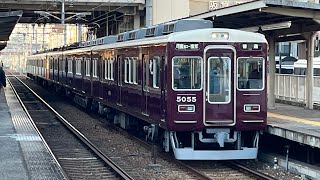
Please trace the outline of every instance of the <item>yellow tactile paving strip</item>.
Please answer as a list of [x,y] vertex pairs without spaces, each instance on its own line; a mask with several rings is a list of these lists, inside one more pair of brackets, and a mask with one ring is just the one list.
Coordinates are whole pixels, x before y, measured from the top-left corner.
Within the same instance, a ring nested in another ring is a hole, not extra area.
[[274,113],[268,112],[267,115],[268,117],[280,119],[291,121],[300,122],[313,125],[320,126],[320,122],[316,121],[309,120],[301,118],[294,117],[290,116],[282,115]]

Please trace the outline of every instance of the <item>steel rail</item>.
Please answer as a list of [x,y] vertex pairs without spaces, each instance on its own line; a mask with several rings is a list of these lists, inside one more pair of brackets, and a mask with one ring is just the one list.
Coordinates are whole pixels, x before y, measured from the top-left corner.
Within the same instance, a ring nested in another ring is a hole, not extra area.
[[[16,90],[7,75],[6,79],[8,80],[8,81],[18,101],[22,108],[25,112],[32,125],[37,133],[44,144],[44,145],[48,151],[51,156],[52,156],[54,161],[60,169],[63,175],[66,179],[69,179],[66,173],[63,169],[60,163],[59,163],[57,159],[53,153],[51,149],[42,135],[34,122],[33,120],[32,122],[32,118],[29,112],[28,112],[26,107],[22,101]],[[9,77],[11,77],[14,75],[10,75]]]
[[58,119],[71,131],[84,143],[95,153],[108,165],[125,180],[133,180],[133,178],[122,169],[108,157],[100,150],[89,140],[80,132],[68,122],[55,110],[47,103],[36,93],[29,87],[27,85],[14,75],[13,76],[31,92],[35,96],[49,109],[53,112]]
[[234,161],[229,162],[225,163],[229,166],[230,166],[235,169],[239,170],[239,169],[251,174],[252,174],[258,178],[262,180],[275,180],[276,178],[260,172],[258,171],[256,171],[244,166],[244,165],[238,163]]

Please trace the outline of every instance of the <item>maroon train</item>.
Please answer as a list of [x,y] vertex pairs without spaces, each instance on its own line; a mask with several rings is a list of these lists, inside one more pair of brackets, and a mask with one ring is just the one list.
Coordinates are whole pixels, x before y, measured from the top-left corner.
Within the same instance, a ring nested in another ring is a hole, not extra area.
[[148,139],[160,141],[165,151],[173,151],[177,159],[188,160],[215,160],[238,159],[253,159],[257,157],[259,137],[259,132],[266,127],[267,113],[266,100],[266,74],[267,42],[264,36],[260,34],[221,28],[211,28],[211,22],[202,20],[183,20],[133,31],[86,42],[82,47],[66,50],[53,50],[36,54],[29,57],[27,63],[28,76],[42,83],[64,91],[68,95],[72,96],[75,102],[85,107],[89,107],[103,115],[112,116],[114,122],[127,129],[134,128],[140,128],[146,132]]

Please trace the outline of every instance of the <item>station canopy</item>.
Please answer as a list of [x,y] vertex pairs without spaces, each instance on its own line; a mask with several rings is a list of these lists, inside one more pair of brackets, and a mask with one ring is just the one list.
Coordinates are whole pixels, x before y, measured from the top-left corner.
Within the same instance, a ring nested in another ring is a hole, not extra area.
[[275,37],[277,41],[285,41],[304,40],[303,32],[304,33],[320,31],[320,4],[315,3],[303,2],[288,0],[260,0],[256,1],[253,1],[219,9],[188,17],[187,19],[202,19],[213,20],[214,27],[238,29],[256,32],[260,32],[266,35],[271,35]]
[[10,11],[8,12],[0,12],[0,50],[4,49],[5,48],[7,43],[5,43],[9,40],[9,36],[10,36],[12,32],[14,27],[21,17],[23,13],[23,11]]

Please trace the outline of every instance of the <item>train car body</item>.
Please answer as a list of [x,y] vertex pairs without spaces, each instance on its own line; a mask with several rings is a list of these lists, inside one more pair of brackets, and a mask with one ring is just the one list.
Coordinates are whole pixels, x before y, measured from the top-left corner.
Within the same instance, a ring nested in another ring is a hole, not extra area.
[[[306,75],[307,71],[307,60],[305,59],[297,59],[299,60],[295,62],[293,66],[294,71],[294,75]],[[315,57],[313,60],[313,65],[314,71],[313,69],[314,75],[315,76],[320,76],[320,57]]]
[[[52,62],[63,65],[54,65],[48,69],[50,76],[38,77],[66,90],[66,94],[74,94],[74,101],[85,107],[89,106],[101,114],[113,115],[114,123],[119,123],[122,128],[139,127],[137,119],[143,120],[148,139],[160,141],[165,151],[173,151],[176,158],[183,160],[216,160],[239,159],[256,159],[258,150],[259,132],[266,128],[267,113],[266,100],[266,74],[267,42],[263,35],[256,33],[245,32],[237,30],[218,28],[207,28],[212,25],[210,21],[194,20],[200,28],[184,28],[186,21],[182,22],[160,25],[152,28],[120,34],[117,41],[113,40],[104,44],[78,49],[44,53],[30,56],[28,60],[28,76],[33,77],[38,76],[33,69],[37,69],[34,62],[41,57],[54,58]],[[54,67],[58,67],[57,72],[60,76],[55,76]],[[164,32],[157,37],[158,32]]]

